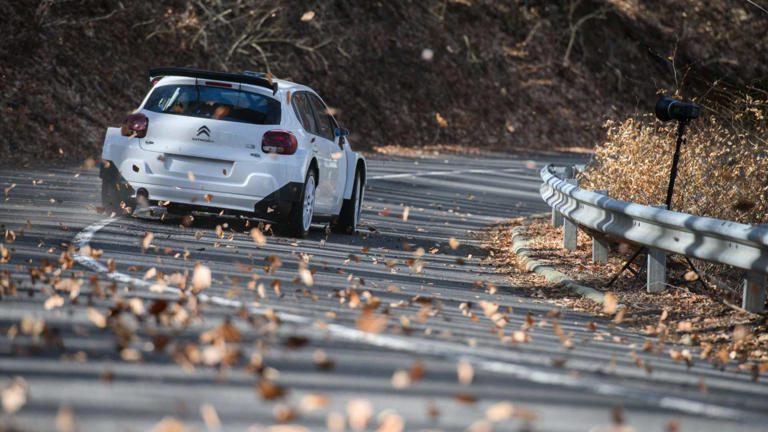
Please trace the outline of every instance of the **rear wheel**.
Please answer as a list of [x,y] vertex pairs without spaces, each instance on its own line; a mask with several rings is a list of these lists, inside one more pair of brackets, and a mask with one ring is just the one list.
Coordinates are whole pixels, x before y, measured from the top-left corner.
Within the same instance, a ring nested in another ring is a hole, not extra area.
[[361,172],[358,170],[355,175],[351,199],[345,200],[338,217],[332,227],[334,232],[353,234],[356,232],[359,222],[364,194],[364,190]]
[[102,180],[102,187],[101,194],[102,206],[107,213],[114,213],[121,216],[124,212],[124,207],[130,207],[131,203],[130,193],[128,193],[126,184],[117,182],[113,176],[105,176]]
[[300,201],[293,205],[283,228],[285,234],[301,238],[305,238],[308,235],[314,213],[314,207],[316,188],[316,171],[310,170],[307,175],[301,195]]

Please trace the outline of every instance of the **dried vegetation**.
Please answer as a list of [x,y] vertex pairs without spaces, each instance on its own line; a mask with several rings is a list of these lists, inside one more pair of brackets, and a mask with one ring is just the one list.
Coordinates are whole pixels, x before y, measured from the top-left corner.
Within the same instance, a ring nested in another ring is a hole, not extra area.
[[[768,93],[764,93],[762,100],[747,96],[733,101],[741,109],[736,112],[710,113],[704,118],[695,121],[683,147],[672,205],[673,210],[747,223],[768,223],[768,119]],[[675,128],[670,124],[663,124],[649,116],[628,119],[621,123],[609,123],[606,142],[597,147],[593,163],[583,176],[585,187],[596,189],[607,189],[611,197],[651,205],[662,204],[665,199],[675,142]]]
[[444,144],[498,149],[521,148],[548,149],[565,146],[591,146],[605,134],[600,127],[607,119],[621,120],[635,111],[648,111],[659,88],[679,88],[701,95],[707,88],[687,77],[686,67],[711,81],[725,77],[739,85],[766,74],[767,65],[753,60],[755,47],[766,45],[766,14],[748,3],[680,1],[592,0],[546,1],[434,0],[419,2],[320,2],[312,5],[292,0],[177,0],[126,2],[95,0],[68,2],[56,0],[22,1],[1,0],[0,35],[0,152],[7,163],[98,157],[105,127],[119,124],[125,114],[135,108],[147,89],[146,69],[161,65],[191,66],[232,71],[258,70],[313,85],[338,111],[338,117],[353,133],[352,142],[360,148],[393,145],[412,147]]

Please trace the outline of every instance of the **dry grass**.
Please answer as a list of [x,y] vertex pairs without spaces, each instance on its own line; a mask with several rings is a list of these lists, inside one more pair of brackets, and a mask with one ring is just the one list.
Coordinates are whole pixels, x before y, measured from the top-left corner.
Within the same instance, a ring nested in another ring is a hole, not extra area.
[[[710,112],[701,119],[695,120],[682,151],[679,173],[672,205],[673,210],[748,223],[768,223],[768,143],[765,139],[768,134],[768,101],[745,97],[736,99],[731,105],[740,111]],[[664,124],[648,116],[626,120],[622,123],[609,123],[606,141],[597,148],[593,162],[583,175],[583,185],[588,188],[607,189],[611,197],[646,204],[660,204],[664,202],[675,141],[675,128],[672,123]]]

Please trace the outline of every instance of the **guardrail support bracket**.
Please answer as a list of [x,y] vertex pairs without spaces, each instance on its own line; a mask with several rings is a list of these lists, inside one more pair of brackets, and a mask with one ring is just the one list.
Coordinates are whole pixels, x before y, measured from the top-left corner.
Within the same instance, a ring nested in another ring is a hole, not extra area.
[[743,294],[742,307],[751,312],[758,313],[763,311],[765,305],[767,293],[766,288],[766,276],[755,272],[748,272],[743,284]]

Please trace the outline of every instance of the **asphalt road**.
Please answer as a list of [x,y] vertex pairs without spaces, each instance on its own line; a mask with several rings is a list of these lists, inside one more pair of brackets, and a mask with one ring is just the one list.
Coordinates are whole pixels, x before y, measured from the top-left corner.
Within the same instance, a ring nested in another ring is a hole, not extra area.
[[[367,431],[404,422],[404,430],[477,430],[588,431],[611,426],[618,415],[636,431],[768,431],[768,389],[765,378],[753,383],[748,374],[696,362],[691,368],[662,354],[642,352],[644,338],[600,319],[565,310],[558,318],[546,317],[553,308],[482,264],[481,230],[510,217],[546,211],[538,193],[538,167],[545,162],[566,162],[565,156],[451,157],[421,159],[379,157],[369,161],[369,178],[361,232],[355,236],[329,234],[317,226],[307,240],[267,236],[267,245],[257,246],[242,221],[199,217],[192,226],[136,218],[110,218],[96,212],[100,188],[96,170],[56,167],[34,170],[0,169],[0,185],[6,191],[0,203],[0,224],[15,233],[15,241],[6,244],[11,261],[0,265],[17,292],[0,300],[0,366],[7,400],[17,393],[7,389],[12,377],[23,377],[28,387],[27,401],[16,414],[2,416],[0,423],[5,430],[56,430],[67,425],[70,411],[79,431],[148,431],[165,417],[173,417],[196,430],[217,429],[217,416],[222,430],[257,430],[283,421],[312,430],[325,430],[329,421],[351,414],[353,422],[371,412]],[[177,289],[152,287],[157,274],[192,273],[196,261],[211,269],[212,284],[197,297],[180,301]],[[103,252],[65,260],[61,270],[60,254],[75,245]],[[500,330],[483,312],[498,303]],[[555,319],[573,346],[567,350],[552,326]],[[300,276],[302,267],[314,273],[311,287]],[[279,398],[275,388],[256,390],[260,380],[285,391]],[[535,323],[522,334],[529,311]],[[650,374],[636,363],[653,364]],[[589,321],[597,322],[597,332],[587,329]],[[459,247],[452,249],[450,239],[458,239]],[[321,350],[329,360],[317,362]],[[147,231],[154,235],[143,246]]]

